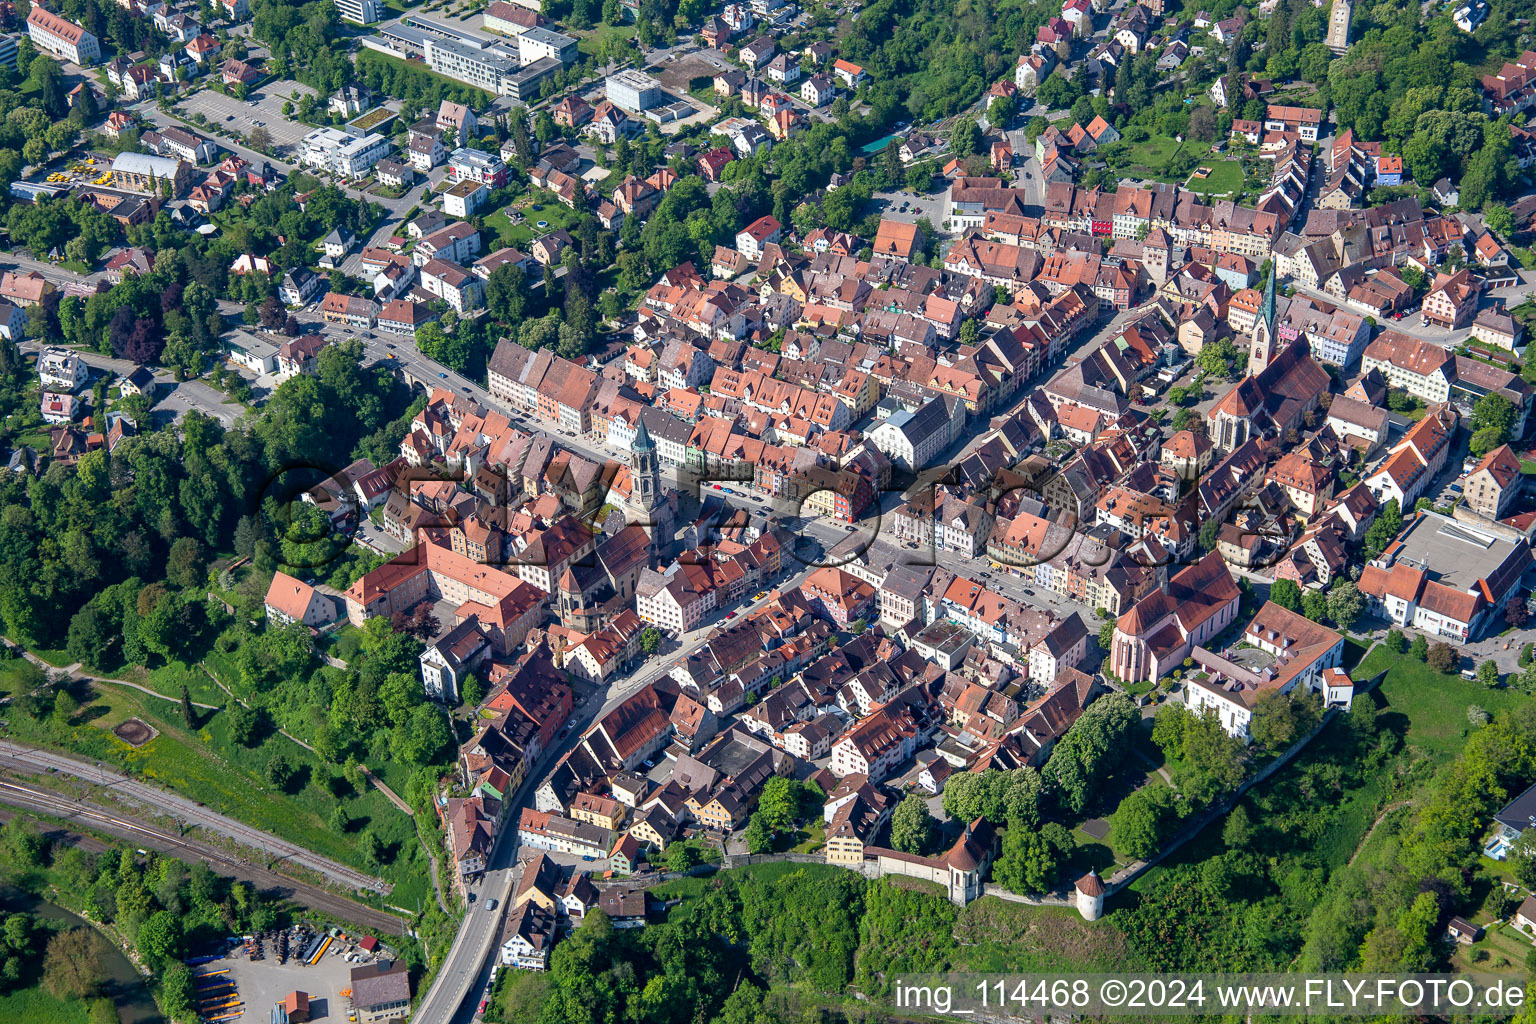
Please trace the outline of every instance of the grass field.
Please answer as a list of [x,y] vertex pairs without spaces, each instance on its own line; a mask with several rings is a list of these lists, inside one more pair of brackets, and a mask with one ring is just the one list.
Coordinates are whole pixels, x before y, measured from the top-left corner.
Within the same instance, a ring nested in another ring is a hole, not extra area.
[[1381,716],[1398,715],[1407,719],[1406,742],[1437,762],[1449,760],[1461,749],[1471,731],[1466,709],[1475,705],[1495,715],[1529,700],[1526,695],[1507,689],[1489,689],[1454,675],[1441,675],[1407,654],[1395,654],[1379,646],[1359,664],[1352,676],[1363,683],[1382,672],[1387,672],[1378,692],[1382,701]]
[[[573,230],[579,219],[575,212],[561,204],[551,192],[531,188],[526,199],[530,201],[522,205],[523,222],[514,224],[507,213],[507,208],[499,209],[485,218],[487,228],[496,232],[498,236],[493,248],[513,246],[524,247],[534,239],[557,229]],[[537,227],[538,221],[547,221],[547,227]],[[533,209],[534,205],[540,206],[538,210]]]
[[1144,141],[1128,145],[1119,162],[1119,169],[1132,175],[1155,177],[1164,173],[1169,163],[1181,150],[1182,144],[1171,136],[1153,135]]
[[1231,160],[1218,160],[1200,165],[1210,168],[1211,172],[1207,177],[1200,178],[1192,174],[1185,184],[1186,189],[1195,192],[1210,195],[1231,195],[1241,190],[1244,180],[1243,168],[1239,162]]
[[497,237],[492,249],[510,247],[521,247],[532,241],[534,234],[526,223],[513,224],[504,209],[499,209],[485,218],[486,227],[496,233]]
[[[355,834],[370,826],[389,852],[380,874],[396,884],[390,901],[407,908],[429,892],[430,880],[411,820],[371,786],[360,794],[308,751],[275,733],[251,749],[240,745],[230,735],[224,712],[200,710],[195,733],[186,727],[177,702],[158,699],[121,686],[98,684],[80,693],[82,707],[69,724],[19,713],[10,715],[10,734],[18,740],[98,759],[126,769],[260,829],[283,836],[321,854],[365,870],[374,870],[357,855]],[[228,697],[204,682],[193,688],[201,673],[180,663],[150,672],[148,685],[160,692],[171,690],[178,696],[182,679],[199,702],[226,704]],[[152,724],[160,734],[137,750],[117,738],[109,730],[133,716]],[[264,778],[265,766],[279,751],[300,769],[287,792],[276,791]],[[353,821],[349,834],[338,834],[328,826],[328,817],[337,805],[344,807]],[[17,678],[14,668],[0,670],[0,690],[14,692]]]
[[17,1022],[25,1021],[29,1024],[86,1024],[88,1017],[86,1001],[55,999],[38,985],[0,996],[0,1021]]
[[585,55],[597,55],[603,44],[611,39],[628,39],[635,35],[637,28],[635,24],[630,23],[616,26],[601,24],[588,33],[579,34],[578,51]]
[[957,944],[955,969],[982,972],[1025,971],[1115,971],[1134,970],[1136,957],[1117,928],[1106,918],[1092,923],[1083,920],[1074,908],[1019,905],[988,896],[972,903],[960,912],[953,931]]

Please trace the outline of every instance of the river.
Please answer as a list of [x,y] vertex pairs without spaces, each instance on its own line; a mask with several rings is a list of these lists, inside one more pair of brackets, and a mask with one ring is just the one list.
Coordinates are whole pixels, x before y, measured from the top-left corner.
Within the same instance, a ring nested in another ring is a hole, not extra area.
[[[103,947],[106,952],[99,966],[99,974],[104,980],[103,995],[113,1001],[123,1024],[161,1024],[163,1019],[143,979],[129,959],[108,939],[103,936]],[[0,909],[7,913],[24,912],[68,926],[92,927],[89,923],[65,909],[23,890],[8,886],[0,886]]]

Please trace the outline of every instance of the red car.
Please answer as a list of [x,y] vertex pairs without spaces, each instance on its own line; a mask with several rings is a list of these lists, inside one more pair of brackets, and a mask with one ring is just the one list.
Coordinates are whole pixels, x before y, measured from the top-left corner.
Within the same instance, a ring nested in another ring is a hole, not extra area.
[[483,999],[480,1004],[477,1013],[483,1014],[488,1004],[488,999]]

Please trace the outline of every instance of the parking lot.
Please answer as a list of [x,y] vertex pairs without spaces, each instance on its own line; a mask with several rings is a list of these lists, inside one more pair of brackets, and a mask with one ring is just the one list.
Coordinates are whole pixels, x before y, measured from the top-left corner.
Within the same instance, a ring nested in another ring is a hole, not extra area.
[[183,102],[179,109],[186,115],[201,113],[213,124],[233,131],[243,139],[257,126],[265,127],[279,153],[292,153],[301,139],[313,129],[309,126],[284,117],[281,112],[283,103],[291,100],[295,92],[314,95],[314,90],[297,82],[285,80],[266,84],[254,92],[244,101],[210,90],[198,92]]
[[350,987],[350,972],[356,965],[348,962],[343,955],[326,953],[314,967],[304,966],[291,960],[285,965],[278,965],[268,946],[267,958],[253,963],[241,953],[207,966],[218,969],[229,968],[228,978],[234,982],[243,1004],[243,1015],[221,1024],[270,1024],[272,1006],[281,1002],[290,992],[301,991],[308,994],[312,1020],[346,1023],[348,1002],[340,993]]
[[[943,230],[944,212],[946,193],[926,194],[916,194],[900,190],[891,192],[875,193],[872,199],[877,204],[882,218],[900,222],[913,223],[925,218],[937,229]],[[904,205],[908,206],[905,212],[900,208]]]

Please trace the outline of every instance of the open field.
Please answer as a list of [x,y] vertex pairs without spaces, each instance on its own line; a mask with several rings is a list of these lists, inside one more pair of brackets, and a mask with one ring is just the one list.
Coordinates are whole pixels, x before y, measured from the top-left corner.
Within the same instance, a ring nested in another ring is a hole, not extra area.
[[1191,174],[1184,187],[1193,192],[1216,196],[1231,195],[1241,190],[1244,179],[1243,169],[1239,162],[1230,160],[1217,160],[1199,165],[1210,169],[1210,173],[1204,177],[1197,177],[1197,172]]

